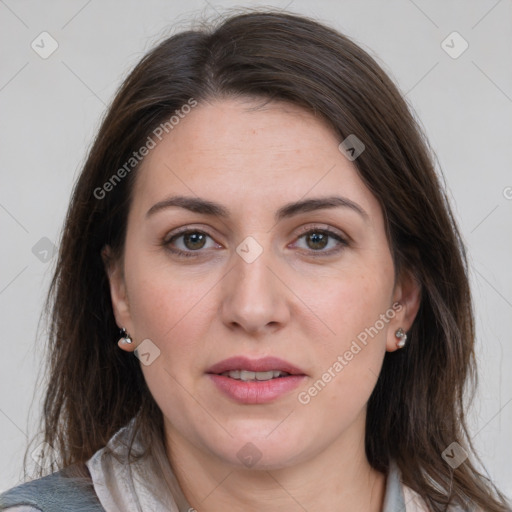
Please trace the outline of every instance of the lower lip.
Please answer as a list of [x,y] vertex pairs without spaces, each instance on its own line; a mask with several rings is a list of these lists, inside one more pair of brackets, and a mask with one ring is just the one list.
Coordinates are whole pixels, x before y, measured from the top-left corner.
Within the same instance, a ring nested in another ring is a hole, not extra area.
[[276,378],[265,381],[244,381],[230,378],[226,376],[214,374],[208,374],[219,390],[237,402],[245,404],[261,404],[269,402],[278,398],[298,387],[306,376],[304,375],[292,375],[285,377]]

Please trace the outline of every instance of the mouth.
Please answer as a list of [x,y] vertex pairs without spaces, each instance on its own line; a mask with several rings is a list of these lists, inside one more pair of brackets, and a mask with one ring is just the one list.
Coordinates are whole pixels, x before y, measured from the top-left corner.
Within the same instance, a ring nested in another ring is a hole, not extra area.
[[303,380],[307,376],[303,370],[282,359],[271,357],[260,359],[249,359],[243,356],[238,356],[221,361],[209,368],[206,373],[221,392],[236,402],[244,404],[262,404],[275,400],[296,388]]

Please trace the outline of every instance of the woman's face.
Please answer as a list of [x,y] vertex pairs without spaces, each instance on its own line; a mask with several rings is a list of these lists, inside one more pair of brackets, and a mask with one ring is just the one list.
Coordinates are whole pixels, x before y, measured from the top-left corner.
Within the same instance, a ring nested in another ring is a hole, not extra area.
[[[386,350],[396,350],[396,329],[409,329],[417,309],[417,292],[410,280],[396,280],[380,205],[359,177],[354,164],[338,148],[340,141],[324,122],[296,106],[278,102],[250,110],[260,104],[248,99],[231,99],[196,105],[148,154],[137,174],[128,223],[124,259],[110,270],[111,291],[117,324],[127,329],[135,343],[121,346],[127,351],[136,348],[148,387],[163,413],[171,450],[185,447],[211,459],[238,466],[275,468],[289,466],[311,458],[336,445],[354,453],[364,447],[365,406],[375,385]],[[232,357],[244,358],[222,364]]]

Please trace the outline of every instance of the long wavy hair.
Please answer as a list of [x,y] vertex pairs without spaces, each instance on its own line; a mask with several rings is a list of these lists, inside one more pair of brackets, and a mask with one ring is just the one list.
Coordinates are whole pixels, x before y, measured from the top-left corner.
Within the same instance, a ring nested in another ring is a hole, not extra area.
[[[44,311],[48,322],[48,379],[41,425],[45,441],[54,449],[45,467],[51,470],[82,464],[133,418],[148,446],[145,454],[162,466],[166,465],[162,414],[146,386],[138,359],[116,347],[120,332],[114,318],[102,250],[108,244],[117,259],[123,255],[128,212],[138,163],[114,183],[112,178],[146,142],[155,129],[188,102],[230,97],[248,97],[291,102],[327,120],[341,140],[354,133],[367,147],[354,163],[361,178],[377,199],[383,211],[395,268],[409,270],[422,286],[421,304],[405,349],[385,355],[382,369],[367,408],[366,455],[372,467],[386,473],[392,459],[398,464],[404,483],[421,495],[433,512],[457,504],[466,510],[476,505],[488,512],[510,511],[504,497],[482,473],[467,431],[465,410],[476,383],[474,352],[474,323],[465,249],[435,165],[435,159],[422,130],[400,92],[373,57],[341,33],[311,19],[283,12],[244,12],[173,35],[148,52],[125,79],[103,119],[73,192],[62,234],[60,250]],[[454,441],[462,445],[471,456],[455,470],[442,459],[442,452]]]

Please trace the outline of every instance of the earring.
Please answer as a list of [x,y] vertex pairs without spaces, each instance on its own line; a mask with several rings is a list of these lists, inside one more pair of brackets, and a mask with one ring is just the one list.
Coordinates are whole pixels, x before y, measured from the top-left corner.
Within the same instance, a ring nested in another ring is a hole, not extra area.
[[399,328],[395,333],[396,338],[398,338],[398,340],[396,344],[397,348],[403,348],[405,345],[407,340],[407,336],[405,332],[402,328]]
[[124,344],[131,344],[133,340],[132,339],[127,332],[125,328],[121,328],[120,331],[121,337],[119,341],[120,342]]

